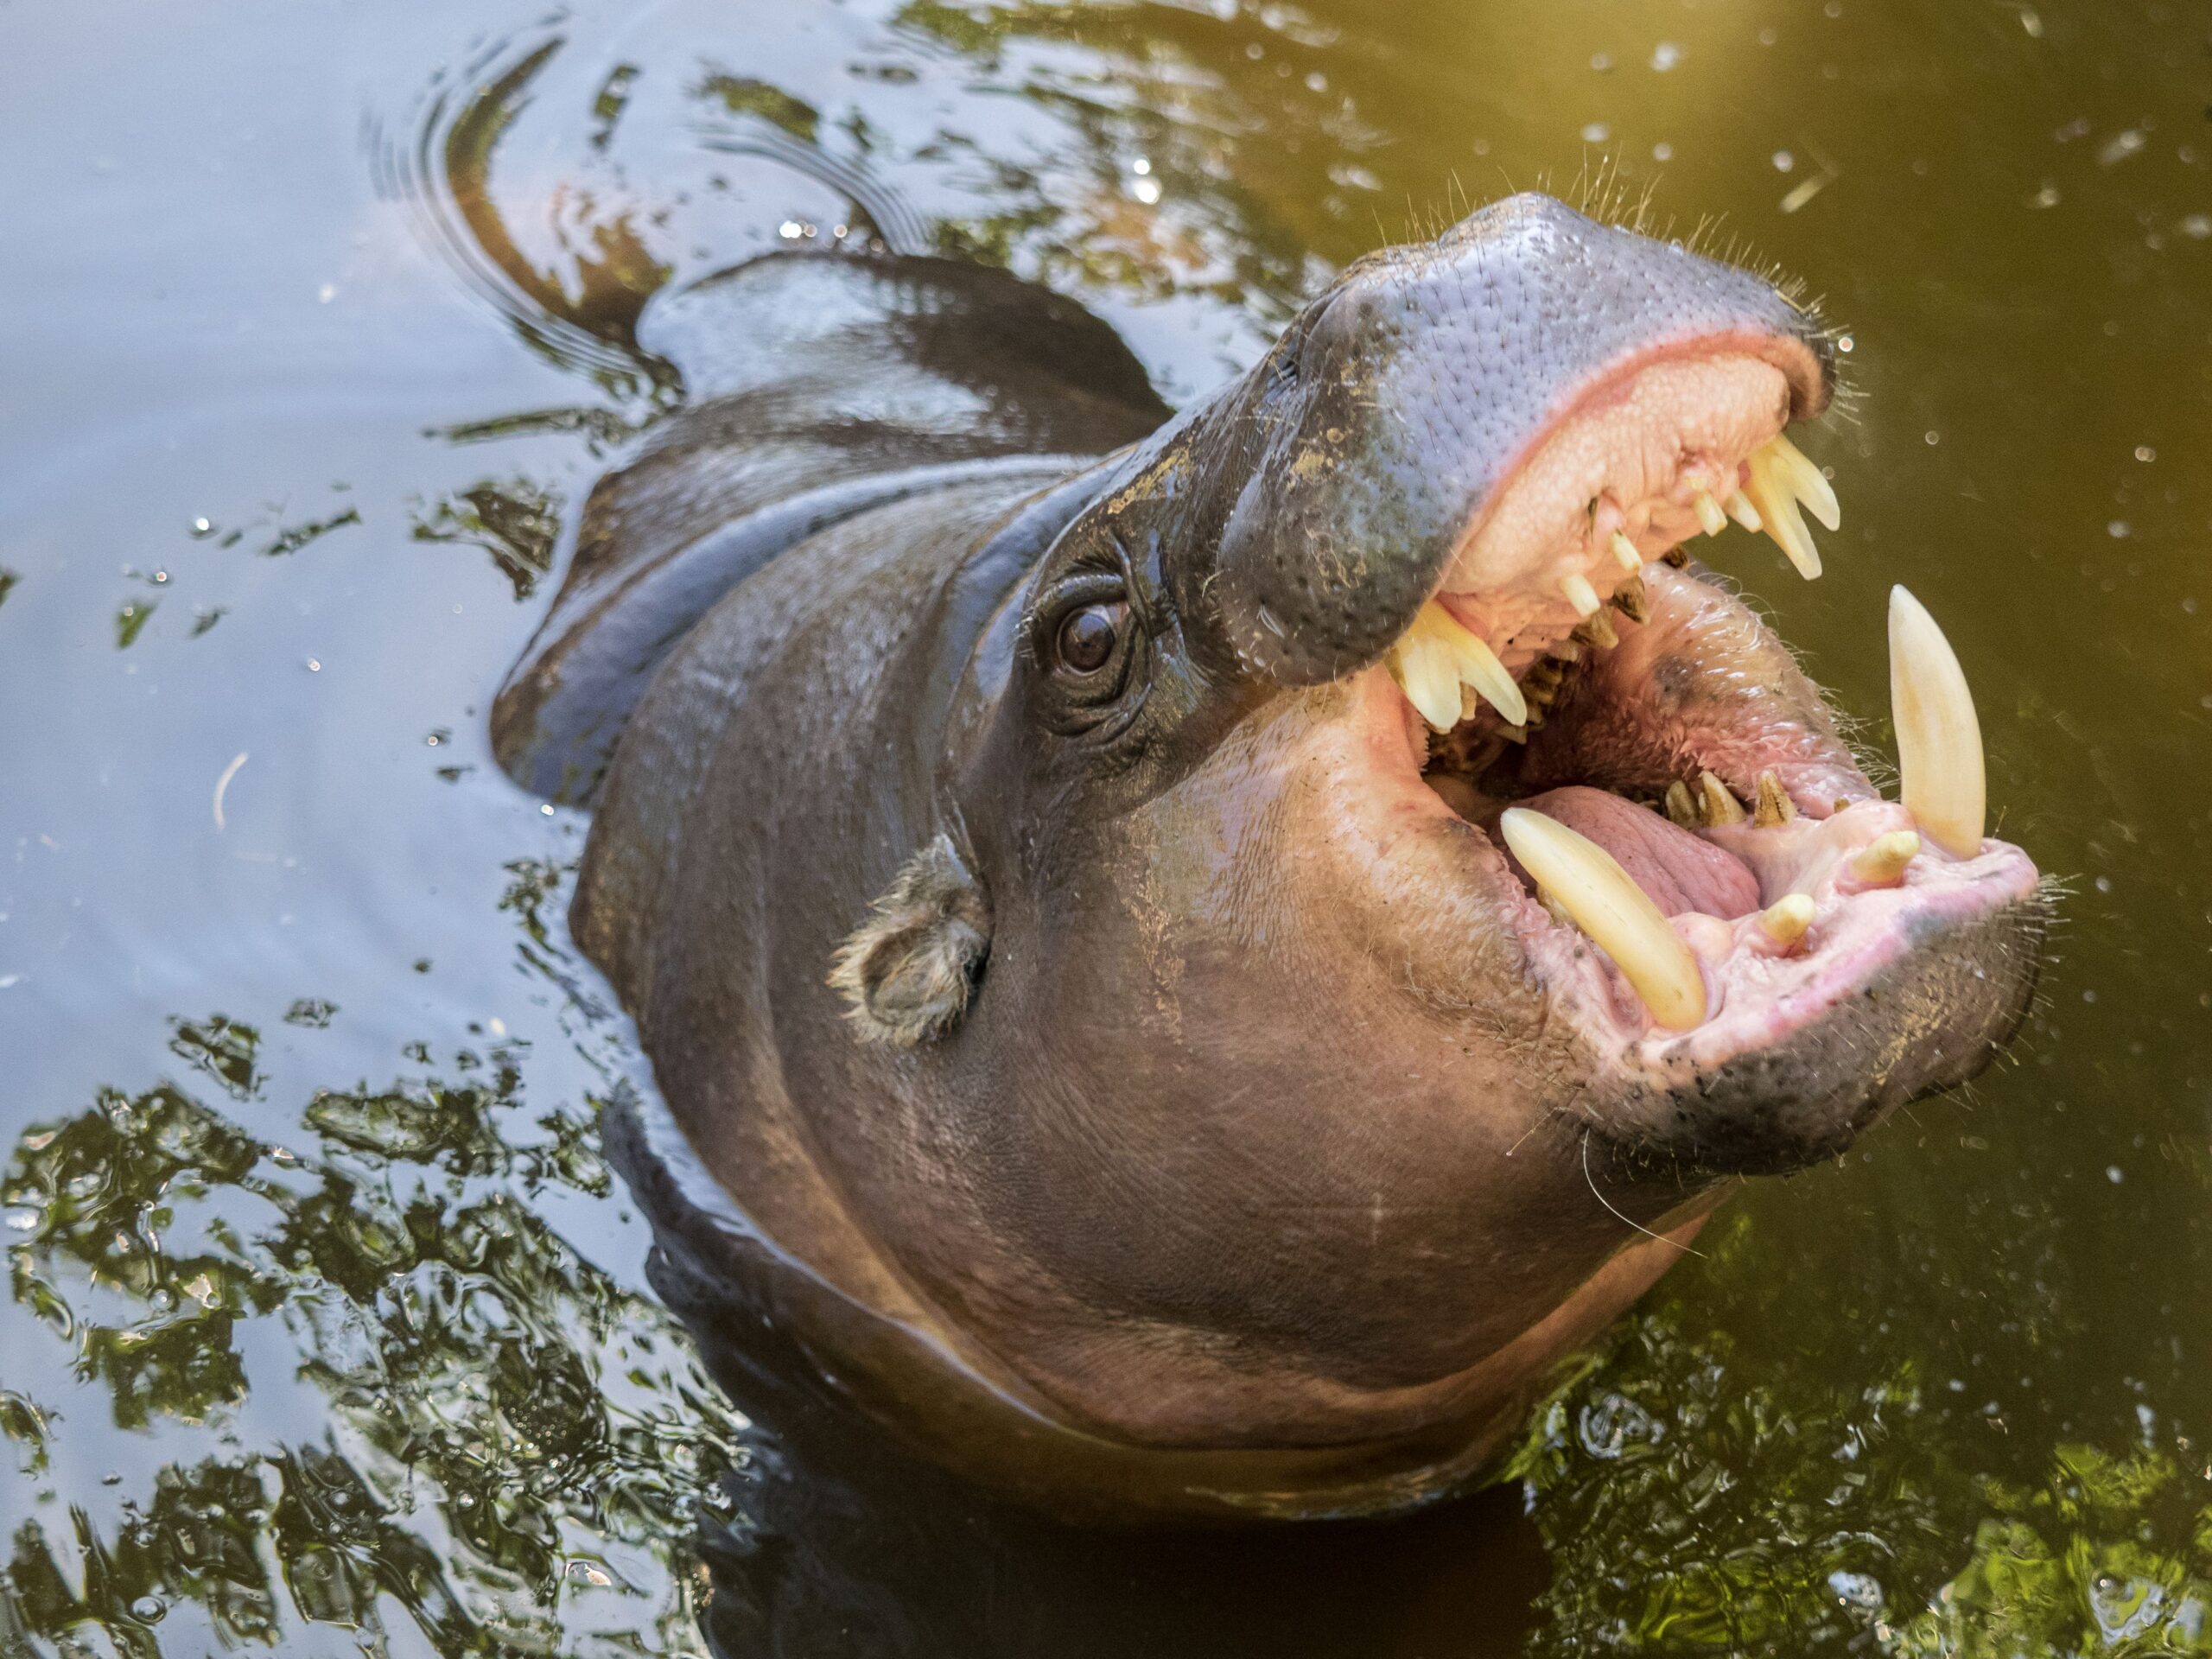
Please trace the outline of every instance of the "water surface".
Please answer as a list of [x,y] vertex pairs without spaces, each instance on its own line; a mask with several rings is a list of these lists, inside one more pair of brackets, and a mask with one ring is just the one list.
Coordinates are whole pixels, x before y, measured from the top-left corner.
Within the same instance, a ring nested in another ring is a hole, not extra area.
[[[841,1654],[2127,1653],[2212,1649],[2212,20],[2199,8],[2109,0],[1583,0],[1274,4],[448,3],[0,6],[0,1654]],[[561,921],[583,823],[518,795],[488,763],[487,696],[547,598],[556,528],[611,454],[678,395],[631,340],[646,295],[771,247],[885,236],[1004,263],[1079,296],[1123,330],[1172,399],[1240,367],[1335,268],[1510,188],[1549,182],[1805,276],[1847,331],[1853,399],[1806,442],[1836,472],[1847,518],[1814,587],[1747,537],[1713,545],[1885,750],[1883,595],[1903,579],[1942,617],[1975,684],[2001,830],[2073,887],[2038,1008],[2011,1061],[1967,1093],[1918,1105],[1831,1168],[1751,1188],[1544,1412],[1500,1488],[1405,1523],[1242,1536],[1103,1538],[1020,1518],[871,1458],[803,1456],[773,1415],[728,1395],[645,1278],[648,1236],[600,1158],[600,1109],[638,1071],[629,1031]]]

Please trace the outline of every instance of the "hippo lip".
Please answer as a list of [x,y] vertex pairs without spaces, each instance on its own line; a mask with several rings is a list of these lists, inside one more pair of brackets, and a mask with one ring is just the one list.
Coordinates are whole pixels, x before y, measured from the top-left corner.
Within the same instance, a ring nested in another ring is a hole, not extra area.
[[[1592,387],[1540,438],[1468,528],[1429,603],[1382,664],[1358,677],[1359,700],[1399,805],[1434,834],[1463,841],[1472,876],[1509,921],[1554,1007],[1642,1085],[1665,1090],[1781,1053],[1825,1021],[1870,1019],[1864,1008],[1999,914],[2035,912],[2039,877],[2020,849],[1992,839],[1959,855],[1918,834],[1913,812],[1884,798],[1836,734],[1833,714],[1747,606],[1689,566],[1682,541],[1736,522],[1767,531],[1808,578],[1820,569],[1799,500],[1834,527],[1834,494],[1781,435],[1793,409],[1790,376],[1768,355],[1713,342],[1648,358]],[[1516,804],[1564,822],[1605,851],[1669,919],[1703,979],[1703,1012],[1687,1029],[1662,1024],[1623,968],[1535,882],[1503,842],[1502,819]],[[1986,989],[1956,1014],[1987,1052],[2025,1003],[2024,976],[2012,961],[1953,964]],[[1895,1096],[1886,1078],[1838,1085]],[[1726,637],[1758,640],[1760,650],[1732,655]],[[1957,1080],[1932,1063],[1923,1087]]]

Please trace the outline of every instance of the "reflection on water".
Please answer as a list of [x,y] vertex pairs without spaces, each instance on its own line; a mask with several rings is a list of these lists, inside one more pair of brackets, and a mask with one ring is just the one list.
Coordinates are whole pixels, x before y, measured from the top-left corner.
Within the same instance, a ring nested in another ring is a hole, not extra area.
[[[242,0],[215,31],[147,0],[1,12],[0,139],[0,292],[17,319],[0,417],[0,1652],[1008,1654],[2149,1653],[2212,1649],[2212,1390],[2197,1314],[2212,1289],[2212,54],[2201,19],[2160,0],[1962,3],[1174,3],[509,4]],[[1808,442],[1837,468],[1848,525],[1815,588],[1738,569],[1850,709],[1885,708],[1880,595],[1904,578],[1942,616],[1974,678],[2005,831],[2075,880],[2070,924],[2017,1065],[1903,1116],[1833,1171],[1755,1189],[1540,1415],[1501,1489],[1391,1526],[1190,1537],[1097,1536],[996,1510],[760,1384],[741,1331],[685,1332],[649,1287],[645,1230],[599,1160],[598,1106],[632,1076],[626,1029],[558,922],[581,825],[509,791],[484,751],[483,709],[542,605],[565,509],[682,391],[633,339],[654,290],[785,245],[927,248],[1007,264],[1097,308],[1179,397],[1243,363],[1328,271],[1462,203],[1606,162],[1628,190],[1805,271],[1849,329],[1857,409]]]
[[[401,1610],[437,1651],[613,1651],[635,1635],[659,1651],[688,1644],[689,1581],[667,1566],[735,1454],[739,1428],[663,1311],[616,1286],[560,1239],[537,1211],[549,1186],[610,1198],[588,1118],[524,1107],[518,1051],[498,1041],[448,1056],[445,1069],[372,1090],[318,1090],[295,1108],[301,1134],[284,1144],[257,1139],[205,1098],[259,1096],[257,1027],[222,1014],[171,1022],[181,1077],[130,1095],[109,1090],[78,1116],[25,1132],[4,1180],[13,1295],[66,1354],[74,1389],[65,1403],[10,1390],[3,1423],[30,1480],[48,1479],[51,1439],[99,1432],[87,1407],[102,1399],[116,1430],[189,1427],[197,1457],[167,1463],[99,1529],[67,1493],[14,1531],[6,1572],[16,1630],[59,1640],[98,1626],[127,1651],[155,1651],[142,1632],[190,1650],[200,1638],[300,1648],[302,1623],[360,1630],[378,1651]],[[239,1431],[289,1421],[300,1431],[272,1440]],[[312,1027],[329,1013],[303,1002],[286,1018]]]

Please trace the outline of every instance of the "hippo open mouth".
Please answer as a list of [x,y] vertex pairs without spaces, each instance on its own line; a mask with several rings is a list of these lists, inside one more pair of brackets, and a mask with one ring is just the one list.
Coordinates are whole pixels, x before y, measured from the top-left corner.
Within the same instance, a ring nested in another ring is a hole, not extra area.
[[[1494,889],[1555,1007],[1625,1070],[1701,1076],[1787,1045],[1853,1001],[1898,995],[1947,954],[1936,946],[2034,898],[2037,872],[2018,849],[1983,838],[1984,786],[1980,730],[1963,675],[1936,623],[1904,588],[1892,591],[1890,625],[1903,801],[1886,802],[1838,735],[1833,715],[1753,610],[1692,563],[1686,542],[1737,524],[1770,536],[1807,580],[1821,569],[1803,513],[1834,531],[1841,511],[1830,480],[1788,440],[1792,378],[1771,359],[1720,341],[1608,374],[1543,433],[1465,533],[1435,593],[1360,686],[1376,766],[1395,804],[1428,832],[1458,836],[1476,880]],[[1828,1130],[1838,1147],[1862,1125],[1847,1117]]]

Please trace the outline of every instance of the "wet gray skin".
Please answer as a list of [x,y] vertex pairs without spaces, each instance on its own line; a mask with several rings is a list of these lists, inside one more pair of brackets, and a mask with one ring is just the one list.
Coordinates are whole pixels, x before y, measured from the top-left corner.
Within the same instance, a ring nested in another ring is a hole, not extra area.
[[772,255],[655,302],[639,337],[682,372],[690,404],[594,493],[563,594],[497,705],[495,744],[516,777],[596,810],[572,924],[630,1009],[689,1148],[733,1200],[725,1253],[840,1379],[928,1449],[1024,1491],[1109,1508],[1299,1514],[1393,1508],[1444,1490],[1481,1465],[1548,1370],[1669,1266],[1732,1178],[1827,1158],[1895,1104],[1974,1075],[2024,1014],[2041,928],[2032,867],[2004,843],[1777,1015],[1753,1020],[1751,994],[1680,1038],[1592,1001],[1580,939],[1539,909],[1488,831],[1499,802],[1572,785],[1645,802],[1703,763],[1748,795],[1754,769],[1776,769],[1809,825],[1877,800],[1818,693],[1751,611],[1691,569],[1648,565],[1646,619],[1576,665],[1528,746],[1472,759],[1480,716],[1426,753],[1379,662],[1449,574],[1541,442],[1653,364],[1746,359],[1778,371],[1770,428],[1820,413],[1834,391],[1823,335],[1785,296],[1745,272],[1523,195],[1350,268],[1250,371],[1166,424],[1137,365],[1095,319],[1039,289],[938,260]]

